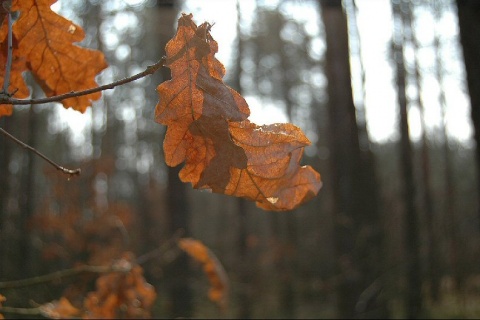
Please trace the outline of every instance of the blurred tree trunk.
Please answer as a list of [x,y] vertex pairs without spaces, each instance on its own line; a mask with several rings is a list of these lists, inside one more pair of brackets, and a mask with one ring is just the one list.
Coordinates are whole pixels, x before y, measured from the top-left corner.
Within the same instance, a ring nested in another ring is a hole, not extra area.
[[477,197],[478,201],[477,206],[479,222],[480,224],[480,1],[472,0],[456,0],[457,5],[459,25],[460,39],[463,50],[467,81],[471,105],[471,116],[474,127],[474,136],[476,144],[477,181]]
[[[168,306],[168,315],[173,318],[180,317],[188,318],[192,316],[193,300],[192,292],[188,280],[191,273],[186,255],[182,253],[179,257],[169,264],[165,273],[169,275],[168,292],[170,300]],[[189,204],[187,194],[186,184],[182,183],[178,175],[182,165],[175,167],[167,167],[167,192],[166,190],[167,211],[169,223],[168,227],[170,236],[183,229],[183,236],[189,236]],[[157,47],[155,60],[159,60],[165,53],[165,46],[175,33],[176,19],[178,10],[176,0],[157,0],[156,5],[153,9],[152,29],[147,32],[152,34]],[[165,67],[160,70],[160,77],[155,77],[152,79],[156,85],[171,78],[170,69]]]
[[[281,88],[278,90],[273,89],[264,91],[259,88],[255,88],[261,96],[275,97],[284,102],[287,115],[290,122],[296,106],[290,94],[292,90],[300,81],[296,76],[301,68],[304,57],[298,54],[292,59],[291,53],[297,50],[293,45],[281,37],[278,31],[283,29],[288,20],[279,10],[265,8],[260,0],[256,0],[257,11],[255,19],[256,23],[255,27],[259,32],[254,41],[256,50],[254,60],[257,64],[255,71],[255,81],[263,81],[271,83],[273,87]],[[289,318],[295,317],[295,297],[293,285],[294,277],[294,258],[297,243],[296,216],[296,212],[285,212],[280,214],[272,212],[269,216],[269,222],[272,234],[272,243],[279,252],[275,265],[274,274],[278,287],[277,291],[279,302],[278,316]],[[272,57],[278,58],[278,64],[273,68],[265,68],[261,62]]]
[[[248,237],[247,203],[244,198],[236,198],[238,214],[239,226],[237,242],[238,248],[238,277],[239,281],[238,296],[238,319],[251,319],[252,315],[251,304],[252,304],[251,297],[252,276],[250,262],[248,258],[247,235]],[[242,67],[241,65],[244,52],[244,41],[242,38],[241,22],[242,16],[241,11],[240,0],[237,0],[236,11],[237,9],[237,55],[233,79],[232,78],[231,84],[232,88],[242,94],[242,87],[241,83]]]
[[426,231],[428,239],[428,265],[429,293],[433,301],[438,301],[439,297],[440,281],[440,257],[438,245],[439,242],[437,233],[438,225],[438,217],[435,213],[432,194],[430,159],[426,125],[425,118],[425,110],[422,95],[422,78],[418,58],[419,45],[413,31],[413,15],[412,8],[413,4],[409,3],[406,15],[406,22],[409,30],[411,30],[409,39],[413,47],[414,59],[414,78],[417,94],[417,102],[420,113],[421,125],[422,130],[421,139],[421,179],[423,183],[421,192],[424,208],[425,215]]
[[[295,258],[298,241],[297,236],[296,211],[287,211],[277,218],[284,227],[284,234],[281,238],[282,253],[281,260],[279,264],[279,269],[281,285],[280,299],[281,311],[281,316],[291,319],[295,317],[295,311],[296,307],[294,286],[295,268]],[[285,54],[284,49],[280,51],[280,66],[282,75],[280,79],[282,98],[286,106],[288,121],[294,123],[294,112],[295,104],[290,93],[295,84],[295,78],[290,76],[292,68],[290,58]],[[281,227],[276,230],[281,232]],[[281,235],[279,232],[277,236]]]
[[[182,254],[168,266],[168,273],[172,278],[169,289],[170,301],[169,314],[173,317],[190,317],[192,314],[193,301],[192,292],[188,280],[191,273],[186,254]],[[188,203],[186,185],[181,182],[178,176],[181,166],[168,168],[167,206],[167,211],[170,216],[170,221],[169,226],[171,235],[180,230],[184,231],[183,235],[188,237],[189,233],[188,223],[189,217],[189,207]]]
[[[35,196],[35,188],[34,184],[36,175],[34,171],[35,153],[24,150],[26,159],[25,168],[22,173],[22,180],[20,208],[19,234],[21,235],[18,246],[19,248],[19,260],[18,269],[22,277],[28,277],[32,275],[31,256],[31,240],[28,228],[28,223],[33,214],[33,204]],[[39,120],[35,113],[32,105],[31,104],[27,117],[28,128],[26,142],[30,146],[36,149],[38,142],[37,138],[38,134],[37,129]]]
[[358,9],[354,0],[345,0],[344,3],[348,21],[348,28],[351,34],[349,41],[350,59],[356,59],[358,64],[360,67],[361,95],[361,102],[355,102],[356,112],[356,120],[358,128],[359,142],[360,148],[362,152],[366,157],[366,163],[373,163],[373,153],[370,149],[370,140],[368,135],[366,115],[365,104],[365,70],[363,64],[361,43],[357,20],[357,13]]
[[329,136],[331,156],[330,160],[334,198],[336,260],[339,276],[337,285],[338,305],[338,317],[343,318],[361,317],[380,318],[387,318],[385,303],[379,295],[383,286],[379,278],[383,265],[382,230],[378,215],[378,200],[372,154],[361,152],[359,142],[359,128],[356,121],[356,112],[352,96],[347,21],[342,5],[341,0],[320,0],[323,21],[325,28],[327,46],[326,57],[326,73],[328,81]]
[[[5,236],[5,225],[7,217],[7,206],[10,190],[10,178],[11,176],[9,166],[12,153],[12,149],[14,142],[2,135],[0,139],[0,211],[0,280],[4,280],[6,275],[5,270],[5,262],[8,261],[5,246],[8,242]],[[8,132],[9,132],[13,124],[12,121],[13,118],[4,117],[0,117],[0,127]]]
[[[458,268],[458,241],[457,224],[455,214],[455,203],[453,169],[451,155],[451,151],[449,147],[449,138],[447,133],[446,102],[443,78],[443,64],[441,56],[441,44],[439,31],[435,27],[434,34],[435,66],[435,75],[439,84],[439,95],[438,99],[441,110],[442,123],[441,130],[444,141],[443,142],[444,171],[445,179],[444,189],[445,199],[445,213],[447,224],[449,246],[450,266],[453,276],[457,283],[461,283]],[[436,26],[440,22],[441,14],[441,10],[446,8],[441,6],[442,1],[436,0],[432,2]]]
[[400,142],[401,166],[403,181],[403,193],[405,208],[405,229],[407,278],[406,300],[405,299],[406,306],[407,318],[414,319],[419,317],[422,305],[422,301],[421,286],[422,286],[420,258],[419,247],[420,249],[418,216],[415,205],[415,185],[413,167],[413,155],[409,132],[406,89],[406,74],[404,58],[404,50],[403,46],[405,38],[404,30],[408,27],[405,21],[405,13],[408,9],[408,3],[392,1],[392,5],[394,17],[393,52],[396,76],[397,93],[399,108]]
[[248,237],[247,224],[247,205],[246,200],[242,198],[236,199],[237,203],[239,221],[238,244],[238,258],[239,262],[238,271],[239,284],[238,295],[238,319],[252,319],[252,307],[251,309],[252,301],[251,297],[252,275],[252,270],[248,256],[247,235]]

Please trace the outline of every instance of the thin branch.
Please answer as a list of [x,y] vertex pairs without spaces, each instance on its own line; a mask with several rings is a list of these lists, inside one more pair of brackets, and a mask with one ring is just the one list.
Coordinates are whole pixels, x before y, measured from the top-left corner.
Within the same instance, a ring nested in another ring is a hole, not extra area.
[[151,251],[144,254],[136,259],[137,264],[141,265],[148,262],[153,259],[157,257],[161,256],[177,243],[178,241],[184,234],[185,233],[183,229],[178,229],[172,236],[172,237],[165,242],[159,247]]
[[[141,265],[153,259],[158,256],[162,255],[174,245],[180,238],[184,234],[184,230],[178,230],[175,234],[158,248],[151,251],[139,257],[133,264],[115,263],[109,266],[97,266],[85,265],[74,268],[62,270],[47,274],[30,278],[11,281],[0,282],[0,289],[15,289],[37,285],[50,282],[64,278],[75,276],[84,273],[96,273],[100,274],[114,272],[129,272],[135,264]],[[0,313],[7,313],[32,316],[33,315],[42,315],[46,317],[50,317],[42,309],[42,304],[35,307],[28,308],[4,307],[0,306]]]
[[[24,279],[0,282],[0,289],[16,289],[24,287],[32,286],[74,276],[83,273],[95,273],[124,272],[128,272],[132,269],[132,264],[114,263],[112,265],[106,266],[101,266],[83,265],[78,267],[57,271],[47,274]],[[183,230],[177,232],[168,240],[158,248],[151,251],[141,256],[135,260],[135,264],[143,264],[163,253],[170,247],[177,242],[183,233]]]
[[121,272],[127,272],[131,270],[131,266],[129,263],[126,268],[124,264],[120,264],[118,265],[114,264],[109,266],[97,266],[85,265],[78,267],[58,271],[44,275],[23,279],[10,281],[0,282],[0,289],[14,289],[30,286],[36,285],[49,282],[63,278],[70,277],[80,274],[85,273],[98,273]]
[[69,93],[64,94],[50,97],[46,98],[32,99],[17,99],[6,96],[0,97],[0,104],[28,105],[29,104],[43,104],[53,102],[59,102],[63,100],[68,98],[82,96],[114,88],[121,85],[134,81],[152,74],[165,65],[166,61],[166,57],[162,57],[158,62],[152,65],[147,67],[144,71],[130,77],[125,78],[108,84],[93,88],[81,91],[73,91]]
[[[51,314],[53,313],[49,310],[49,305],[53,304],[51,303],[47,303],[44,305],[39,305],[35,307],[26,308],[16,307],[0,307],[0,314],[2,313],[6,313],[31,316],[40,315],[46,318],[55,319],[57,319],[62,315],[58,314]],[[68,319],[81,319],[83,318],[77,317],[69,316]]]
[[49,158],[38,151],[34,148],[26,144],[13,136],[2,128],[0,128],[0,133],[1,133],[15,142],[24,148],[28,150],[29,150],[43,159],[53,166],[58,170],[65,174],[69,175],[69,177],[80,175],[81,171],[81,169],[80,168],[74,169],[68,169],[59,165]]
[[[106,266],[98,266],[84,265],[74,268],[66,269],[35,277],[10,281],[0,282],[0,289],[15,289],[49,282],[63,278],[70,277],[83,273],[98,273],[121,272],[127,272],[131,270],[132,264],[114,263],[112,265]],[[178,230],[175,234],[158,248],[151,251],[137,258],[133,264],[138,264],[140,265],[145,263],[162,254],[175,244],[183,234],[184,230]]]
[[42,315],[42,312],[40,308],[38,307],[30,308],[26,308],[6,307],[0,307],[0,313],[8,313],[20,315],[26,315],[30,316],[37,315]]

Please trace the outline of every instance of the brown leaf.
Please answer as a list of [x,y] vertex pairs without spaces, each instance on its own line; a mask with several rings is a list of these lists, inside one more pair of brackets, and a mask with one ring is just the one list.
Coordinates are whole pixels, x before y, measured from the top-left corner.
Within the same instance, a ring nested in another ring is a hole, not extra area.
[[228,278],[223,267],[211,250],[210,250],[200,241],[190,238],[181,238],[178,244],[180,248],[201,264],[206,275],[209,280],[211,286],[208,293],[209,299],[223,309],[226,307],[228,296]]
[[66,319],[80,316],[80,310],[76,308],[71,304],[69,300],[63,297],[59,299],[61,300],[56,300],[39,306],[40,312],[41,310],[42,315],[48,318],[59,319]]
[[6,16],[7,16],[8,12],[6,9],[9,5],[9,1],[11,0],[0,0],[0,25],[2,24]]
[[[244,99],[234,90],[224,85],[221,79],[225,73],[224,66],[212,55],[219,50],[217,44],[208,33],[209,25],[205,23],[198,27],[193,23],[191,15],[183,15],[179,20],[179,28],[176,35],[166,46],[167,58],[167,63],[172,71],[172,80],[162,83],[158,88],[160,99],[155,111],[156,121],[168,126],[164,146],[167,164],[171,166],[177,165],[184,161],[187,148],[191,148],[191,144],[195,139],[194,134],[189,129],[197,127],[197,133],[203,131],[199,128],[204,122],[200,120],[201,115],[223,122],[227,120],[239,121],[247,118],[249,114],[249,109]],[[204,164],[208,166],[210,150],[203,150]],[[203,145],[201,136],[195,143]]]
[[[12,58],[8,91],[10,93],[14,93],[14,97],[20,99],[29,97],[29,90],[23,78],[22,74],[27,68],[25,57],[17,55],[17,40],[14,38],[12,43],[14,48]],[[0,82],[1,86],[0,90],[2,90],[5,79],[4,78],[6,70],[8,46],[6,20],[4,25],[0,30]],[[0,107],[0,117],[2,116],[11,115],[13,110],[13,105],[1,104]]]
[[[11,90],[20,89],[14,97],[25,98],[25,88],[21,75],[23,71],[30,70],[48,97],[75,91],[79,91],[96,87],[95,76],[107,67],[103,52],[82,48],[73,44],[82,40],[85,36],[83,29],[75,24],[52,11],[50,7],[57,0],[14,0],[12,4],[12,11],[20,11],[19,19],[13,24],[13,31],[15,46],[13,51],[15,60],[20,60],[12,69]],[[65,108],[71,107],[83,113],[92,102],[100,98],[101,92],[83,96],[69,98],[61,101]],[[5,46],[7,29],[6,19],[4,19],[0,37],[3,41],[1,46]],[[0,73],[4,77],[6,53],[2,57]]]
[[11,115],[13,111],[13,107],[10,105],[0,104],[0,117],[3,116],[7,116]]
[[[6,301],[6,300],[5,296],[4,296],[0,294],[0,307],[2,307],[2,303]],[[0,319],[4,319],[4,318],[3,314],[0,314]]]
[[85,313],[83,317],[88,319],[109,318],[146,318],[150,317],[150,311],[155,301],[156,295],[154,288],[144,280],[142,267],[134,262],[135,258],[132,253],[125,253],[123,258],[116,262],[117,266],[130,270],[129,272],[123,273],[118,272],[105,274],[99,277],[96,282],[96,291],[90,292],[84,300],[84,305]]
[[[232,167],[241,169],[245,169],[247,165],[247,158],[243,149],[232,142],[229,132],[228,123],[219,117],[214,118],[202,116],[192,123],[189,128],[189,132],[194,135],[193,143],[190,146],[190,151],[197,151],[195,152],[189,152],[186,157],[186,165],[180,173],[180,178],[185,182],[193,182],[195,188],[200,188],[204,187],[209,188],[216,192],[222,193],[230,180],[230,170]],[[203,167],[204,162],[209,164]]]
[[162,83],[157,88],[160,98],[155,111],[156,121],[167,126],[164,147],[166,163],[171,166],[186,162],[179,175],[182,181],[192,183],[193,187],[210,189],[214,192],[243,197],[257,202],[258,207],[269,210],[291,210],[315,196],[321,187],[320,175],[310,167],[299,166],[304,147],[310,143],[300,129],[290,124],[276,124],[268,126],[257,126],[247,120],[250,112],[247,103],[241,95],[224,84],[222,80],[225,73],[224,66],[213,56],[218,50],[217,42],[210,35],[210,25],[205,23],[197,27],[192,20],[192,15],[183,14],[179,20],[177,33],[166,47],[167,63],[172,72],[172,80]]
[[232,169],[230,183],[225,189],[225,194],[244,197],[257,202],[257,206],[267,210],[291,210],[314,197],[318,192],[321,186],[320,175],[309,166],[299,166],[298,164],[302,156],[303,148],[311,143],[299,128],[289,123],[258,126],[247,121],[239,123],[231,123],[230,132],[235,143],[244,150],[248,158],[248,164],[246,169]]

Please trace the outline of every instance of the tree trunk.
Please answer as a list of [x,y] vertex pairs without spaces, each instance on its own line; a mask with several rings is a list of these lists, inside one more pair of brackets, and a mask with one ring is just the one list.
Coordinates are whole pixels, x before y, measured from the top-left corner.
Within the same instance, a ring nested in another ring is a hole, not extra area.
[[[170,300],[168,306],[167,315],[172,318],[179,317],[188,318],[192,316],[193,300],[192,292],[188,280],[191,273],[189,266],[189,260],[185,254],[181,254],[178,258],[173,261],[168,267],[165,273],[169,275],[168,289],[167,289]],[[171,236],[180,230],[183,230],[183,236],[189,236],[189,206],[187,194],[186,184],[182,183],[178,175],[182,165],[175,167],[167,167],[167,189],[166,194],[168,222],[168,229]],[[177,9],[177,1],[173,0],[157,0],[156,6],[151,9],[153,14],[152,21],[149,32],[153,35],[156,48],[153,50],[155,55],[152,59],[156,61],[165,54],[165,45],[173,36],[175,32]],[[152,79],[156,85],[171,78],[170,69],[166,68],[162,68],[159,75],[161,79],[157,76]]]
[[[279,220],[285,227],[284,235],[277,234],[281,239],[282,245],[284,249],[279,265],[279,269],[281,285],[280,300],[282,316],[290,319],[295,317],[296,308],[294,287],[295,267],[295,258],[298,242],[296,218],[297,213],[294,211],[288,211],[283,213]],[[281,77],[282,99],[286,105],[287,116],[289,122],[294,122],[293,116],[295,105],[289,93],[294,86],[294,79],[289,75],[293,69],[288,57],[283,51],[280,55],[280,66],[282,70],[283,76]],[[285,42],[284,47],[288,46]],[[277,228],[279,231],[281,228]]]
[[[237,242],[238,256],[238,272],[239,286],[237,298],[239,306],[238,309],[238,319],[252,319],[251,297],[252,275],[250,263],[248,257],[247,236],[248,238],[247,201],[243,198],[237,198],[236,200],[238,213],[239,225]],[[241,12],[240,0],[237,0],[236,11],[237,9],[237,55],[235,69],[235,74],[230,85],[242,95],[241,77],[242,73],[242,68],[241,64],[244,51],[244,41],[242,38],[242,31],[240,26],[242,17]]]
[[[170,282],[169,293],[171,300],[169,314],[173,317],[188,317],[192,316],[193,298],[192,293],[188,279],[191,272],[186,254],[182,254],[169,265],[168,271],[172,281]],[[189,208],[185,184],[181,182],[178,176],[181,166],[168,168],[167,210],[170,217],[169,230],[172,235],[179,230],[183,230],[184,237],[189,235],[188,221],[189,219]]]
[[326,73],[328,81],[329,136],[331,156],[330,160],[334,198],[336,263],[339,274],[337,286],[338,314],[340,318],[364,317],[381,318],[387,317],[385,305],[379,295],[382,285],[379,277],[382,267],[382,232],[378,218],[378,207],[373,159],[360,151],[359,140],[359,130],[356,120],[356,112],[352,96],[347,21],[340,0],[320,0],[327,44],[326,59]]
[[[445,201],[445,213],[447,224],[447,236],[449,243],[449,262],[452,274],[457,284],[461,282],[458,267],[458,254],[459,250],[457,224],[455,214],[454,176],[451,155],[451,151],[449,147],[449,138],[447,133],[446,104],[446,98],[444,93],[443,72],[443,64],[441,56],[441,36],[436,28],[434,32],[435,64],[435,74],[440,87],[438,100],[441,110],[442,123],[441,130],[443,138],[443,147],[444,167],[445,183],[444,187]],[[432,2],[436,25],[440,22],[441,5],[441,1],[436,0]]]
[[406,262],[407,267],[406,278],[406,307],[407,317],[413,319],[418,318],[421,310],[422,305],[420,263],[420,259],[419,246],[420,248],[418,217],[415,205],[415,185],[412,159],[413,155],[409,132],[407,104],[406,89],[406,75],[403,51],[405,20],[405,16],[406,8],[401,6],[409,6],[405,1],[399,3],[392,1],[395,30],[393,42],[393,53],[396,70],[396,80],[399,109],[400,126],[399,130],[401,136],[400,141],[401,167],[403,179],[403,195],[405,207],[405,222]]
[[480,1],[472,0],[457,0],[457,4],[459,25],[460,39],[463,50],[467,81],[471,104],[471,116],[474,127],[474,136],[476,144],[477,181],[477,206],[479,222],[479,230],[480,228]]
[[[19,232],[21,236],[19,240],[19,269],[23,277],[28,277],[32,275],[31,254],[31,243],[30,234],[27,226],[30,218],[33,214],[33,210],[34,194],[36,189],[34,185],[35,181],[34,163],[36,155],[32,152],[26,152],[26,167],[23,171],[21,194],[20,211]],[[38,121],[32,105],[29,110],[28,115],[28,135],[26,143],[33,148],[37,148],[37,131]]]
[[238,319],[252,319],[252,307],[251,309],[252,302],[251,295],[252,277],[251,266],[249,265],[247,239],[248,234],[247,231],[247,213],[246,200],[242,198],[237,198],[237,203],[239,223],[238,244],[239,265],[238,272],[239,283],[240,283],[238,291]]
[[406,14],[408,29],[411,30],[410,39],[414,52],[414,77],[417,93],[417,102],[420,113],[422,131],[421,140],[421,180],[423,181],[422,190],[422,197],[425,213],[426,232],[428,239],[428,263],[429,293],[433,301],[438,301],[439,297],[440,283],[440,267],[438,241],[436,226],[438,226],[438,215],[436,218],[433,201],[430,171],[430,157],[428,147],[427,129],[425,119],[425,110],[422,97],[422,77],[418,60],[418,54],[419,46],[416,37],[413,33],[413,22],[412,3],[410,3]]
[[[0,196],[0,243],[3,245],[0,245],[0,280],[5,280],[6,273],[5,272],[5,262],[8,260],[5,248],[5,244],[7,243],[5,236],[5,230],[4,230],[7,217],[7,205],[10,192],[10,176],[11,178],[9,167],[12,151],[13,141],[9,141],[4,135],[0,139],[0,169],[0,189],[1,187]],[[0,117],[0,127],[7,131],[11,128],[12,120],[6,121],[6,117]]]

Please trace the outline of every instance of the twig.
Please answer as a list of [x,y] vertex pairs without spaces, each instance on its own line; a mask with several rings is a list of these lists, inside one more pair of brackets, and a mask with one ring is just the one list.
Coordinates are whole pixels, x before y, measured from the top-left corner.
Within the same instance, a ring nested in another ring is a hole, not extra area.
[[[48,305],[52,303],[48,303],[44,305],[39,305],[35,307],[26,308],[16,307],[0,307],[0,314],[5,313],[7,313],[19,315],[24,315],[31,316],[40,315],[46,318],[54,319],[58,319],[60,315],[61,314],[53,314],[47,309],[49,309]],[[69,315],[68,319],[81,319],[83,318],[70,316]]]
[[68,169],[61,166],[56,163],[38,151],[34,148],[26,144],[13,136],[2,128],[0,128],[0,133],[1,133],[9,138],[24,148],[28,150],[29,150],[43,159],[53,166],[58,170],[65,174],[69,175],[69,177],[80,175],[81,171],[81,169],[80,168],[74,169]]
[[144,254],[136,259],[137,264],[141,265],[163,254],[175,244],[177,243],[180,238],[184,234],[184,230],[182,229],[178,229],[172,236],[172,237],[165,242],[159,247],[151,251]]
[[10,8],[11,3],[9,2],[4,2],[3,8],[7,11],[8,27],[8,43],[7,60],[5,73],[4,80],[3,93],[8,95],[8,90],[10,79],[10,75],[12,64],[12,53],[13,49],[12,40],[12,16]]
[[40,308],[38,307],[30,308],[26,308],[6,307],[0,307],[0,313],[9,313],[21,315],[30,315],[28,316],[37,315],[42,315],[42,312]]
[[126,268],[124,264],[118,265],[114,264],[109,266],[97,266],[85,265],[78,267],[58,271],[44,275],[23,279],[10,281],[0,282],[0,289],[9,289],[18,288],[36,285],[57,280],[62,278],[71,277],[83,273],[98,273],[121,272],[127,272],[131,270],[131,265],[129,264]]
[[81,91],[73,91],[69,93],[64,94],[50,97],[46,98],[32,99],[17,99],[6,96],[0,97],[0,104],[13,104],[18,105],[39,104],[43,104],[53,102],[60,102],[60,101],[68,98],[82,96],[114,88],[121,85],[137,80],[146,76],[154,73],[163,66],[166,62],[166,57],[162,57],[158,62],[152,65],[147,67],[144,71],[130,77],[125,78],[108,84],[93,88]]
[[[106,266],[100,266],[84,265],[74,268],[66,269],[35,277],[17,280],[0,282],[0,289],[14,289],[41,284],[44,283],[49,282],[63,278],[70,277],[83,273],[98,273],[121,272],[127,272],[131,270],[133,264],[113,263],[112,265]],[[168,240],[159,247],[141,256],[135,260],[135,263],[140,265],[147,262],[165,251],[173,244],[176,243],[183,234],[183,230],[179,230]]]

